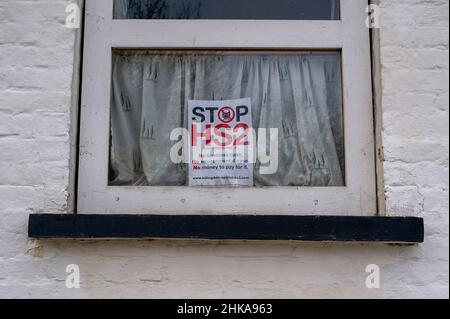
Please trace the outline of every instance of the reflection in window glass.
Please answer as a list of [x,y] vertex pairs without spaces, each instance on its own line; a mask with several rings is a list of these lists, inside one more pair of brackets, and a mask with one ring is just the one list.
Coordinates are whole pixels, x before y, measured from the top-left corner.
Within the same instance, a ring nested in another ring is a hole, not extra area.
[[339,20],[339,0],[226,0],[115,0],[114,5],[114,19],[232,19],[255,20]]
[[169,152],[175,142],[170,140],[170,133],[174,128],[187,127],[186,111],[188,100],[227,100],[243,98],[251,98],[253,128],[278,128],[278,170],[272,174],[261,174],[255,165],[253,180],[255,186],[343,186],[345,177],[342,116],[340,52],[320,52],[200,51],[149,51],[117,50],[113,55],[111,121],[110,185],[186,185],[187,171],[185,164],[176,164],[171,161]]

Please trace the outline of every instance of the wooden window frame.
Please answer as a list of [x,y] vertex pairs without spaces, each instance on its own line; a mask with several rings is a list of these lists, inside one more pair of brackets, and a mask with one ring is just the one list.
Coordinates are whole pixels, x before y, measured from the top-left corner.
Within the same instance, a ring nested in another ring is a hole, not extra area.
[[[77,212],[83,214],[156,214],[175,215],[190,214],[209,215],[213,214],[250,215],[318,215],[375,216],[377,212],[374,143],[370,45],[370,33],[365,23],[367,0],[341,1],[341,19],[328,21],[288,20],[113,20],[113,0],[86,0],[82,89],[80,117],[80,138]],[[202,49],[215,50],[238,49],[261,50],[337,50],[341,51],[345,149],[346,187],[273,187],[251,188],[222,188],[135,186],[108,186],[110,122],[111,72],[112,50],[117,48],[132,49]]]

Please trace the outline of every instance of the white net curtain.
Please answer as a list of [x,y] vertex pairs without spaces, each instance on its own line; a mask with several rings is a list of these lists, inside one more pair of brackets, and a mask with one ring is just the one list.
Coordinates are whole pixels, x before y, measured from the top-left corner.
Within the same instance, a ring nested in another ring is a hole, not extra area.
[[187,100],[225,100],[251,97],[253,128],[277,128],[279,133],[278,170],[273,174],[261,175],[256,164],[254,171],[254,186],[344,186],[344,157],[342,119],[340,54],[336,52],[286,52],[282,53],[256,52],[166,52],[117,50],[113,55],[111,121],[110,185],[187,185],[187,170],[185,164],[175,164],[170,159],[169,151],[174,143],[169,139],[172,129],[186,126]]

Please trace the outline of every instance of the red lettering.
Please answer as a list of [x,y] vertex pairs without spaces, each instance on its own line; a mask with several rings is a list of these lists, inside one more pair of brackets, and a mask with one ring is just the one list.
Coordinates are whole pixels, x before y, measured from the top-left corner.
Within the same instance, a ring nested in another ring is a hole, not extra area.
[[234,145],[249,145],[249,142],[247,138],[247,140],[243,140],[248,137],[249,128],[248,125],[244,123],[239,123],[241,124],[237,124],[233,130],[235,133],[239,131],[240,129],[244,129],[243,130],[242,134],[237,136],[236,140],[234,141]]
[[[215,126],[214,130],[214,134],[223,138],[225,138],[225,141],[221,142],[221,140],[213,139],[214,143],[218,146],[220,147],[224,147],[231,144],[233,139],[232,135],[228,134],[227,131],[231,129],[229,125],[225,124],[219,124]],[[220,129],[225,129],[225,131],[224,131]]]
[[197,132],[197,128],[198,126],[201,127],[201,125],[197,123],[192,123],[192,146],[197,146],[197,139],[200,138],[206,138],[206,145],[210,144],[211,142],[211,124],[206,124],[206,131],[204,132]]

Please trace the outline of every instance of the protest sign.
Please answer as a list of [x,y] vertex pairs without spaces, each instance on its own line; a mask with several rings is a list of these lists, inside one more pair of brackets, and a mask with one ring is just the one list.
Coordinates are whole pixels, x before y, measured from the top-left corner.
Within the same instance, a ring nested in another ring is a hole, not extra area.
[[251,103],[250,98],[216,101],[192,100],[188,101],[188,126],[191,139],[190,145],[189,186],[253,186],[253,154],[254,144],[252,126]]

